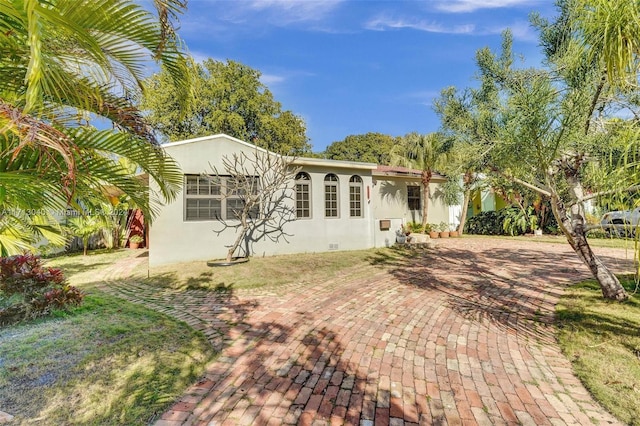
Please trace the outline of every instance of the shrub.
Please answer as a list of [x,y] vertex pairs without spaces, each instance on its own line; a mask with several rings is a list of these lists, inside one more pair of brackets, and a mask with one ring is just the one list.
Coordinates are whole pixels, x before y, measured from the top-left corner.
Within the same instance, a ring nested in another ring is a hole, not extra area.
[[42,266],[40,257],[29,254],[25,254],[10,257],[0,258],[0,324],[17,322],[23,319],[34,318],[48,314],[54,309],[64,309],[71,305],[79,305],[84,297],[83,293],[75,287],[68,284],[61,270],[56,268],[46,268]]
[[131,243],[138,244],[142,243],[144,239],[142,239],[144,238],[140,235],[135,234],[137,235],[133,235],[129,238],[129,242]]
[[500,210],[494,211],[482,212],[468,219],[465,225],[465,232],[469,234],[492,235],[521,235],[537,227],[537,218],[532,208],[529,207],[526,216],[520,208],[516,207],[506,207]]
[[524,234],[528,231],[532,231],[536,229],[537,223],[537,219],[533,207],[528,207],[526,212],[519,208],[515,207],[501,209],[500,211],[503,217],[503,228],[506,233],[512,236]]
[[501,235],[504,233],[503,224],[503,219],[498,211],[488,211],[486,212],[482,212],[468,219],[465,225],[465,233],[471,234],[490,235]]
[[407,224],[410,231],[414,233],[419,233],[423,232],[424,229],[421,223],[417,222],[410,222]]

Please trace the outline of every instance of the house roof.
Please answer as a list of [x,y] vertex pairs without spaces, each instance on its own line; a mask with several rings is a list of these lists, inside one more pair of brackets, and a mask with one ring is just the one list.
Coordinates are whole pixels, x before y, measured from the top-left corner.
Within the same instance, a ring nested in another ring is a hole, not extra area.
[[[386,176],[409,177],[419,177],[422,175],[422,171],[418,169],[412,169],[404,167],[399,166],[377,165],[376,169],[373,171],[373,175],[380,176]],[[446,177],[434,171],[432,175],[432,180],[438,181],[442,181],[446,180]]]
[[[302,157],[293,157],[293,164],[299,166],[307,166],[326,167],[367,170],[371,170],[373,175],[382,176],[408,177],[415,178],[421,176],[422,171],[418,169],[413,169],[397,166],[380,165],[373,163],[352,161],[334,160],[320,158]],[[164,148],[220,139],[225,139],[263,152],[271,152],[255,145],[225,134],[216,134],[180,141],[167,143],[160,145]],[[445,181],[446,177],[434,172],[432,178],[434,181]],[[270,153],[274,155],[278,155],[277,153]]]
[[358,162],[350,161],[334,160],[318,158],[296,157],[293,162],[294,165],[303,166],[317,166],[324,167],[345,168],[356,169],[375,170],[377,166],[375,163]]
[[[378,166],[374,163],[370,163],[349,161],[333,160],[318,158],[296,157],[289,157],[293,162],[294,165],[303,166],[312,166],[357,169],[373,170]],[[263,152],[278,155],[265,149],[244,141],[225,134],[216,134],[214,135],[201,137],[180,141],[163,144],[161,146],[165,148],[202,142],[223,139]]]
[[162,144],[161,147],[165,148],[182,145],[201,142],[203,141],[219,139],[226,139],[245,146],[265,152],[270,152],[265,149],[249,143],[234,137],[224,134],[216,134],[214,135],[204,136],[190,139]]

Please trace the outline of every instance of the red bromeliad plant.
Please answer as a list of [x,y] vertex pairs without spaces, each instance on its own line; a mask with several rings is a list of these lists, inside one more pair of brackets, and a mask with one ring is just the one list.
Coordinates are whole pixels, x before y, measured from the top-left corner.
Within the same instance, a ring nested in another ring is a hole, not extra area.
[[47,268],[42,265],[39,257],[31,254],[24,254],[0,258],[0,301],[8,303],[0,303],[0,323],[6,323],[15,322],[23,319],[39,317],[48,314],[54,309],[63,309],[73,305],[79,305],[85,295],[78,289],[68,284],[61,270],[56,268]]

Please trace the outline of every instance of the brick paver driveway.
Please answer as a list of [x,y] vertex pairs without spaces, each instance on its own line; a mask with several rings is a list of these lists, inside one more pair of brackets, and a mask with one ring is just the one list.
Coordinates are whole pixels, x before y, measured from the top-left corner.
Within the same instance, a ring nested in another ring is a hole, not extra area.
[[[597,404],[572,374],[569,361],[562,356],[554,337],[553,310],[565,284],[587,273],[566,245],[533,243],[493,239],[441,239],[436,251],[367,275],[368,279],[338,280],[283,289],[242,292],[230,296],[194,291],[179,293],[132,285],[111,287],[113,291],[183,319],[205,332],[213,344],[222,349],[220,358],[209,366],[206,377],[196,384],[155,424],[160,425],[197,424],[351,424],[355,425],[446,424],[523,424],[528,425],[618,423]],[[630,267],[623,250],[596,250],[619,270]]]

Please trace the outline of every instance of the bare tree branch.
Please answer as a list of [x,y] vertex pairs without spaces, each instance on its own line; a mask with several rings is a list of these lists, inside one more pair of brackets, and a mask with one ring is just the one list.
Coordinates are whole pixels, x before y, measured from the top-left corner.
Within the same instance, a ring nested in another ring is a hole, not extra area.
[[236,237],[232,244],[228,245],[227,262],[231,261],[234,255],[239,249],[248,257],[251,252],[251,245],[257,241],[267,239],[276,242],[291,236],[284,231],[284,224],[295,220],[294,188],[291,184],[300,168],[292,167],[296,157],[286,157],[257,149],[250,155],[243,153],[222,157],[222,172],[213,166],[213,175],[206,177],[220,187],[221,206],[226,204],[226,211],[222,213],[218,219],[223,228],[214,231],[218,236],[228,229],[235,229]]
[[549,189],[545,189],[543,184],[537,183],[537,185],[527,182],[515,177],[507,175],[495,167],[492,167],[491,170],[496,173],[508,179],[510,179],[517,183],[526,187],[534,191],[546,196],[551,197],[552,193]]

